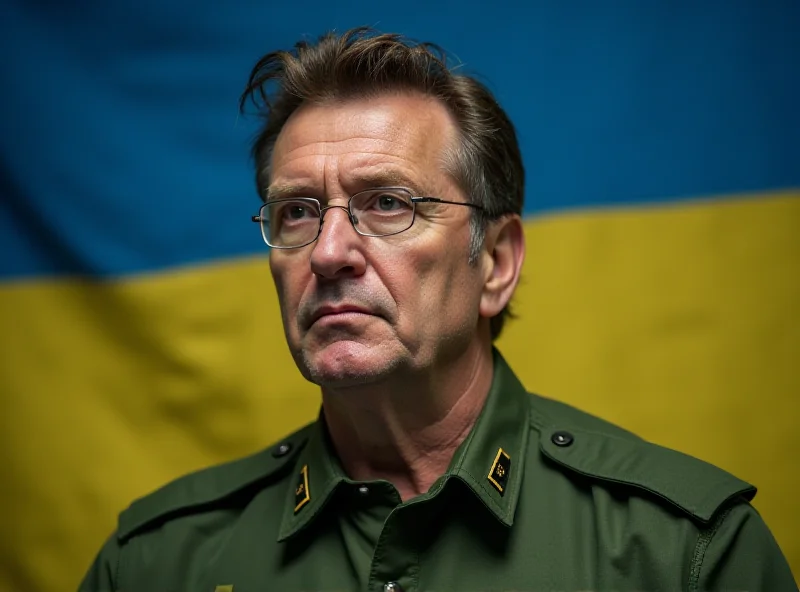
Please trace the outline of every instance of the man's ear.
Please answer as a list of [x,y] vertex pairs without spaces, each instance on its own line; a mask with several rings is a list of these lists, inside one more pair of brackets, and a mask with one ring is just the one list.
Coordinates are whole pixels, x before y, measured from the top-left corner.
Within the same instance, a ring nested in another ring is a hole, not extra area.
[[520,215],[513,214],[492,222],[487,227],[482,255],[482,265],[484,269],[484,282],[480,305],[480,315],[487,318],[497,316],[508,304],[518,284],[525,255],[525,239]]

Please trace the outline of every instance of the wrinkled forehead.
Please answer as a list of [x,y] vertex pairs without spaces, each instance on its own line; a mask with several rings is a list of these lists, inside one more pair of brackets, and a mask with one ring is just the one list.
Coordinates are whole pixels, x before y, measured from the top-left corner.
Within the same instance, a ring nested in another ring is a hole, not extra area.
[[310,174],[310,169],[334,166],[343,170],[367,167],[373,164],[392,163],[430,173],[440,172],[445,152],[451,145],[457,135],[455,125],[445,106],[435,99],[416,94],[395,94],[358,99],[303,105],[287,121],[277,138],[270,160],[269,182],[281,182],[280,178]]

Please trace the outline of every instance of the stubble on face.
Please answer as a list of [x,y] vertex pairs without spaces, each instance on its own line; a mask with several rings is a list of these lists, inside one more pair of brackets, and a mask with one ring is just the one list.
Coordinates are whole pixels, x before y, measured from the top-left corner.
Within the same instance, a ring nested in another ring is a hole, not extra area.
[[[294,322],[302,344],[298,351],[300,355],[299,366],[309,380],[316,384],[342,387],[362,385],[397,370],[402,356],[385,356],[383,368],[375,365],[365,366],[360,362],[368,355],[382,349],[389,350],[399,342],[392,328],[397,316],[397,307],[386,289],[380,285],[369,286],[347,280],[333,283],[316,283],[316,289],[307,292],[308,297],[301,300]],[[346,312],[314,319],[321,307],[356,308],[364,312]],[[321,357],[318,352],[326,352]]]

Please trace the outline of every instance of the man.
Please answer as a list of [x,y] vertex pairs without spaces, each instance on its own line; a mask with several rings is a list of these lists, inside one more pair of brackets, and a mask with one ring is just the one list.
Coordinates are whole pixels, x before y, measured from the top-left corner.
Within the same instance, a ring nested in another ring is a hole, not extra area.
[[560,403],[526,393],[492,343],[502,329],[523,261],[523,168],[513,126],[489,92],[474,79],[449,72],[435,46],[412,44],[397,36],[356,30],[265,56],[254,69],[242,102],[253,98],[267,117],[254,148],[262,207],[255,218],[268,245],[288,344],[300,371],[323,391],[319,420],[253,457],[191,474],[138,501],[120,515],[118,528],[88,572],[80,590],[169,591],[476,590],[796,590],[789,568],[765,524],[750,504],[756,488],[708,464],[645,442],[619,428]]

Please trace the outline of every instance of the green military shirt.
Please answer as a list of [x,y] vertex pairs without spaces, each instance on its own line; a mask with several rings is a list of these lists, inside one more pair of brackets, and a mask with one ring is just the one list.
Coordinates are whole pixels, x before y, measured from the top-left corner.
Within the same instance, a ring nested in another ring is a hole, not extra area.
[[117,531],[105,545],[79,589],[84,592],[230,592],[403,591],[752,590],[777,591],[798,590],[786,562],[764,522],[750,504],[756,488],[719,469],[688,456],[650,444],[615,426],[560,403],[527,393],[497,351],[492,387],[477,423],[455,454],[447,472],[424,494],[403,503],[394,487],[386,481],[355,482],[344,474],[330,444],[322,417],[276,446],[251,457],[191,474],[136,502],[120,515]]

